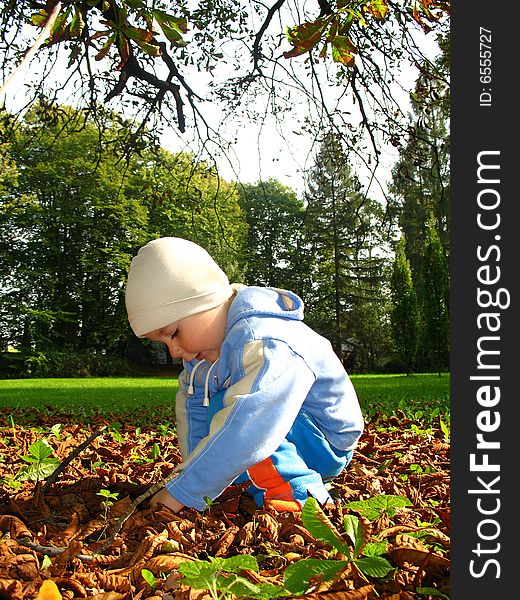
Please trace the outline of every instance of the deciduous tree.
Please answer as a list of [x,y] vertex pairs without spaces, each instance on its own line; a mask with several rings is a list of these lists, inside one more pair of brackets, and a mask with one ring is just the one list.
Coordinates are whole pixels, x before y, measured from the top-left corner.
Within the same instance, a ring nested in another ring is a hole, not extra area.
[[141,158],[135,160],[136,167],[133,176],[129,178],[129,184],[137,190],[148,213],[147,235],[150,239],[162,236],[176,236],[183,237],[201,245],[211,254],[232,281],[242,281],[244,277],[243,253],[247,230],[245,216],[239,201],[239,194],[236,186],[223,180],[210,165],[203,161],[197,161],[193,154],[180,152],[176,153],[161,148],[146,151]]
[[290,289],[301,294],[306,261],[301,248],[304,213],[303,201],[297,197],[295,192],[274,179],[268,181],[244,185],[241,189],[241,202],[245,212],[248,225],[247,246],[245,252],[247,264],[247,282],[252,285],[264,285]]
[[0,214],[5,235],[4,242],[10,249],[4,256],[10,269],[3,273],[1,284],[5,300],[19,324],[12,336],[30,345],[79,347],[97,349],[105,348],[120,335],[123,323],[122,300],[122,283],[129,261],[130,249],[139,243],[146,214],[136,198],[127,196],[123,183],[124,166],[116,164],[116,159],[103,147],[110,144],[110,123],[107,119],[105,137],[100,140],[97,127],[83,121],[73,109],[63,107],[53,123],[48,122],[44,130],[38,127],[42,114],[34,110],[17,132],[10,147],[10,155],[15,156],[19,167],[18,185],[2,196]]

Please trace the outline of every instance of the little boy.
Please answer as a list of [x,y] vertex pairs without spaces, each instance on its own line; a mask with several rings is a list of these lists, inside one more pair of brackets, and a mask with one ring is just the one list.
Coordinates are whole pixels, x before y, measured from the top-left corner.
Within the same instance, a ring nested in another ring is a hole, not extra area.
[[229,284],[228,278],[205,250],[196,244],[180,238],[167,237],[154,240],[142,247],[132,261],[126,286],[126,304],[130,325],[137,336],[165,343],[172,357],[182,357],[184,369],[179,377],[179,388],[176,398],[176,419],[179,444],[183,461],[178,468],[178,475],[152,498],[151,505],[161,503],[177,511],[186,506],[201,510],[206,506],[205,497],[216,499],[230,484],[251,481],[248,490],[259,507],[270,506],[279,510],[300,510],[309,494],[323,504],[332,502],[324,482],[339,474],[349,462],[363,428],[363,418],[353,386],[329,342],[303,323],[303,301],[294,293],[279,289]]

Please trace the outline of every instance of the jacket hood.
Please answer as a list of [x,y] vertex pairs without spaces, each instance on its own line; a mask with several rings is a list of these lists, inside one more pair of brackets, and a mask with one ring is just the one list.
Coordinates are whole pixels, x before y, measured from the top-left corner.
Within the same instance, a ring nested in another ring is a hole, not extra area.
[[291,320],[302,321],[304,317],[304,304],[302,299],[291,291],[275,288],[251,286],[246,286],[239,284],[233,284],[232,287],[236,292],[236,296],[231,304],[228,314],[227,325],[227,332],[231,329],[238,320],[246,317],[257,316],[263,316],[278,317]]

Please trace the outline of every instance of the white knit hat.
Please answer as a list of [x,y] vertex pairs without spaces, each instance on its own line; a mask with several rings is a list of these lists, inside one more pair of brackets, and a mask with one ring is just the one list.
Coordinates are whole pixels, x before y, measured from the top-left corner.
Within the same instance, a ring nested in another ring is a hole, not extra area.
[[205,249],[190,241],[173,237],[164,237],[152,241],[143,246],[132,260],[126,285],[125,302],[130,324],[135,334],[140,337],[191,315],[211,309],[225,302],[233,293],[227,277]]

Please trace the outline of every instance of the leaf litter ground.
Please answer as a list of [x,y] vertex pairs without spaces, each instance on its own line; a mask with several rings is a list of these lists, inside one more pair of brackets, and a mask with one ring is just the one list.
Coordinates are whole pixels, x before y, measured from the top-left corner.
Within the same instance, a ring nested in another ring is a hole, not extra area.
[[[92,417],[87,426],[58,412],[47,411],[37,416],[38,427],[28,424],[27,413],[5,412],[0,413],[0,477],[3,481],[0,493],[0,598],[51,600],[89,598],[100,600],[160,599],[167,600],[211,600],[209,591],[186,586],[178,569],[181,562],[246,555],[256,556],[259,571],[245,570],[240,575],[254,584],[267,583],[283,586],[286,567],[303,559],[335,560],[337,556],[330,545],[315,538],[304,526],[300,514],[256,509],[243,487],[232,486],[203,513],[187,508],[176,515],[166,508],[151,510],[146,499],[132,512],[106,550],[99,551],[133,501],[165,477],[180,460],[174,430],[111,424],[102,417]],[[425,428],[403,416],[376,416],[368,423],[349,467],[331,484],[335,507],[323,509],[335,530],[343,532],[343,519],[348,513],[359,516],[365,541],[386,543],[384,556],[394,568],[384,579],[367,577],[352,565],[328,582],[319,576],[311,579],[305,598],[405,600],[449,597],[449,446],[438,423]],[[52,457],[69,463],[54,481],[13,483],[16,475],[26,464],[30,446],[45,438],[53,451]],[[408,497],[412,505],[369,517],[345,505],[383,495]]]

